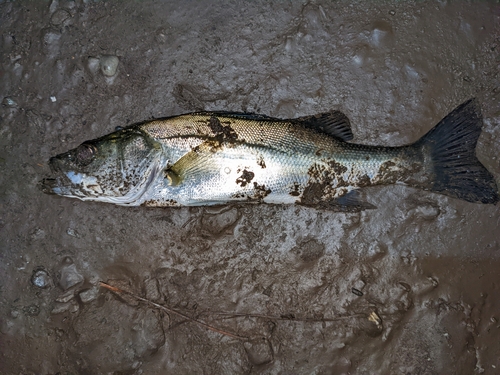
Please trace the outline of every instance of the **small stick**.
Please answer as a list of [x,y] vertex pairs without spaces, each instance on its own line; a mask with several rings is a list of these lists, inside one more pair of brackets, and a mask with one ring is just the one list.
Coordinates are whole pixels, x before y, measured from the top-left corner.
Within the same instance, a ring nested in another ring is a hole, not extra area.
[[240,336],[236,334],[226,331],[217,328],[184,314],[169,307],[155,303],[146,299],[129,292],[108,284],[104,282],[100,281],[99,285],[115,293],[120,294],[125,294],[131,296],[139,301],[144,302],[154,307],[176,315],[181,317],[189,321],[194,322],[214,332],[237,339],[246,341],[249,339],[246,337]]
[[355,314],[347,316],[342,316],[335,318],[300,318],[281,316],[274,316],[261,314],[243,313],[236,313],[216,312],[211,313],[220,316],[225,317],[225,319],[229,319],[241,317],[247,317],[260,318],[272,320],[292,321],[311,322],[333,322],[358,317],[364,317],[364,314]]

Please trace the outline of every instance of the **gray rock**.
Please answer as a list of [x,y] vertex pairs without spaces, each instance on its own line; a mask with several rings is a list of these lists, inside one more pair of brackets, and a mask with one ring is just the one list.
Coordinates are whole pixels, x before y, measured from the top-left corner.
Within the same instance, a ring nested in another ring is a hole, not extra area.
[[70,301],[70,300],[74,298],[74,296],[75,296],[73,291],[70,291],[66,292],[56,298],[56,301],[61,303],[65,303]]
[[100,67],[103,74],[108,77],[111,77],[115,75],[118,67],[119,61],[118,57],[117,56],[113,56],[105,55],[100,58]]
[[66,232],[69,235],[73,237],[78,238],[80,237],[78,232],[74,229],[72,228],[68,228]]
[[35,286],[42,289],[48,288],[51,284],[51,279],[48,273],[43,268],[39,268],[34,270],[31,278],[31,283]]
[[84,303],[87,303],[92,301],[96,299],[98,295],[99,291],[97,287],[92,287],[94,288],[87,289],[79,293],[80,300]]
[[2,101],[2,105],[6,107],[13,108],[17,107],[17,103],[15,102],[13,98],[9,97],[4,97],[4,99]]
[[61,271],[61,277],[60,275],[59,285],[64,289],[62,290],[67,290],[72,287],[84,281],[84,277],[78,272],[76,267],[74,264],[70,264],[63,267]]
[[51,314],[60,314],[69,310],[71,304],[68,302],[64,303],[56,303],[53,308],[51,312]]

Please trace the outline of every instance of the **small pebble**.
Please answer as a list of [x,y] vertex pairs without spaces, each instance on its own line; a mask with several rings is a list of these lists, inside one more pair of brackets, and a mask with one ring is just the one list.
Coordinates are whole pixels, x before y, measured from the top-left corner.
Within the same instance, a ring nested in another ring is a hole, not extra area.
[[66,266],[62,268],[59,283],[63,290],[67,290],[72,287],[84,281],[84,277],[78,272],[75,265],[71,264]]
[[66,311],[70,308],[70,303],[68,302],[66,303],[56,303],[56,304],[53,309],[52,308],[51,314],[58,314],[62,313]]
[[49,7],[49,11],[50,13],[54,13],[57,9],[59,5],[59,0],[52,0],[52,1]]
[[39,269],[34,270],[31,279],[31,283],[35,286],[39,288],[44,289],[50,286],[50,277],[48,273],[43,269],[39,268]]
[[66,232],[69,235],[76,238],[79,238],[79,234],[78,233],[75,229],[71,228],[68,228]]
[[114,56],[102,56],[100,59],[100,66],[102,73],[106,76],[111,77],[115,75],[117,70],[119,61],[118,57]]
[[80,301],[81,299],[82,303],[87,303],[92,301],[97,298],[99,292],[98,288],[96,288],[94,287],[83,291],[79,293]]
[[2,100],[2,105],[10,108],[14,108],[17,107],[17,103],[10,97],[4,97],[3,102]]
[[73,291],[69,291],[71,292],[64,293],[58,297],[56,298],[56,302],[64,303],[68,302],[72,299],[74,298],[74,293]]
[[99,67],[99,59],[95,57],[89,57],[88,60],[88,67],[91,72],[95,74],[98,71]]
[[69,310],[71,313],[75,313],[78,312],[79,308],[79,306],[77,302],[73,300],[73,301],[70,302]]

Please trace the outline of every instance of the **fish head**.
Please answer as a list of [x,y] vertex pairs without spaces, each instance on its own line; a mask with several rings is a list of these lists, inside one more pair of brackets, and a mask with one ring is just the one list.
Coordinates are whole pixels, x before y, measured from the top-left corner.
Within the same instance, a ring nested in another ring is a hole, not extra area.
[[161,146],[141,131],[134,128],[125,128],[95,140],[84,142],[76,148],[51,158],[49,164],[52,172],[52,176],[41,181],[41,190],[46,193],[87,200],[100,201],[126,205],[132,205],[143,195],[162,170],[160,165],[161,153]]

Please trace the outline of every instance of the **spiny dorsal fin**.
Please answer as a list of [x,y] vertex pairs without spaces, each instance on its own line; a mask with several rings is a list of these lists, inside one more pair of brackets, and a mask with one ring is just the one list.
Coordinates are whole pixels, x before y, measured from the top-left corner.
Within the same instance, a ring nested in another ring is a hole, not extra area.
[[316,115],[301,117],[294,120],[303,126],[312,129],[325,133],[344,141],[348,141],[353,139],[353,135],[351,129],[350,122],[346,115],[339,111],[332,111],[334,112],[322,113]]

